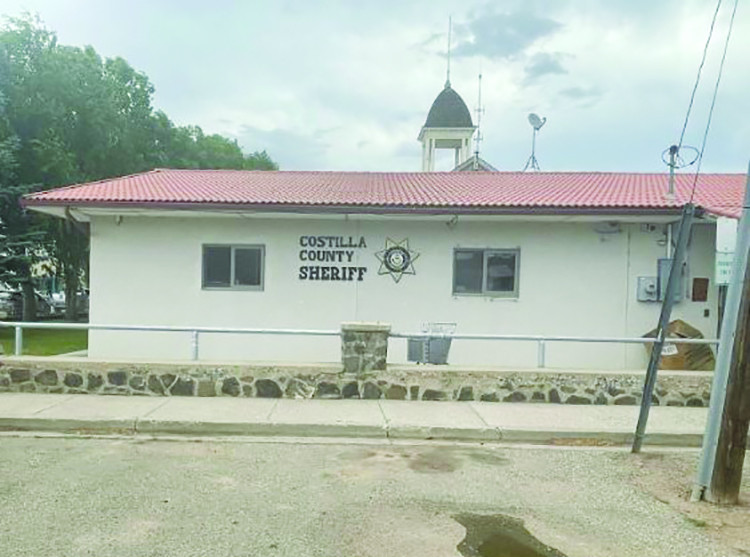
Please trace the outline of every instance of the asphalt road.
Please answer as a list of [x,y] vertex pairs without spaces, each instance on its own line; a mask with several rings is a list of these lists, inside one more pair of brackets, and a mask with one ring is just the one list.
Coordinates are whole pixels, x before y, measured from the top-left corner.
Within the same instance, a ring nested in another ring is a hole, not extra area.
[[[150,556],[326,556],[455,556],[466,531],[456,516],[501,514],[521,519],[532,535],[570,557],[615,556],[730,556],[701,528],[670,507],[636,488],[632,482],[633,457],[623,450],[419,444],[303,444],[241,440],[161,441],[130,439],[39,438],[0,436],[0,555],[7,557]],[[681,458],[696,460],[697,451],[680,451]]]

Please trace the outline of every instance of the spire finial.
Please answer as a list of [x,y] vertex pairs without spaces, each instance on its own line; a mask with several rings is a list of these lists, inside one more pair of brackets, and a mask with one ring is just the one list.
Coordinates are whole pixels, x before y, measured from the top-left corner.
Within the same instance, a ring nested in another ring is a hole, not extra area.
[[447,53],[447,73],[445,87],[448,88],[450,87],[450,67],[451,45],[452,22],[452,18],[453,17],[449,16],[448,44]]

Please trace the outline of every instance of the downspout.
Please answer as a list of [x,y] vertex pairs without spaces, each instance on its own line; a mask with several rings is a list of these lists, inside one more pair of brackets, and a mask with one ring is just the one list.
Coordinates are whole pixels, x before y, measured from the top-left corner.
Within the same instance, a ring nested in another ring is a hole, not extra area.
[[672,223],[668,223],[666,226],[666,258],[671,260],[672,256]]
[[67,221],[80,233],[85,236],[89,235],[88,229],[79,221],[73,216],[71,211],[70,206],[66,206],[64,213],[66,222]]

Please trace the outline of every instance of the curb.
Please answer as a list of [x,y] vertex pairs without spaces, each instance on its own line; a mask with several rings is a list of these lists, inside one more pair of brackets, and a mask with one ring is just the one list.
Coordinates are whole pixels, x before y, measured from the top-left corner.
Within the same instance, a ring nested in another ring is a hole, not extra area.
[[[270,423],[184,421],[157,421],[145,419],[115,419],[91,420],[24,418],[0,418],[0,432],[48,432],[70,434],[153,435],[280,437],[306,438],[311,437],[411,440],[433,440],[550,445],[589,446],[626,445],[632,444],[634,433],[621,431],[553,431],[514,429],[430,427],[426,426],[381,426],[358,424]],[[659,432],[645,435],[645,445],[672,447],[701,447],[702,434]]]
[[388,437],[386,429],[378,426],[337,424],[253,423],[227,422],[223,423],[209,422],[163,421],[138,420],[135,425],[135,433],[154,435],[162,434],[204,436],[268,436],[291,437],[341,437],[374,438],[384,439]]
[[67,419],[17,418],[0,418],[0,430],[6,431],[73,433],[84,434],[88,433],[107,434],[135,435],[137,431],[135,421],[128,419],[85,420]]

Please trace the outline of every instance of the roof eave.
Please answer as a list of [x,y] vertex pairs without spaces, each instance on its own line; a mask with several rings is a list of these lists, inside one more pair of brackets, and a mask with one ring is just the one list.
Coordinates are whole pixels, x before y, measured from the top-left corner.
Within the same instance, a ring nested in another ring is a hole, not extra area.
[[600,215],[605,216],[628,215],[680,215],[681,206],[667,207],[639,207],[605,206],[594,207],[578,206],[494,206],[472,205],[395,205],[339,204],[247,203],[151,202],[129,201],[113,202],[46,200],[23,199],[22,204],[32,210],[49,214],[64,213],[64,208],[72,208],[80,210],[87,208],[112,209],[130,209],[218,211],[238,211],[306,213],[339,214],[386,214],[459,215],[463,214],[472,215]]

